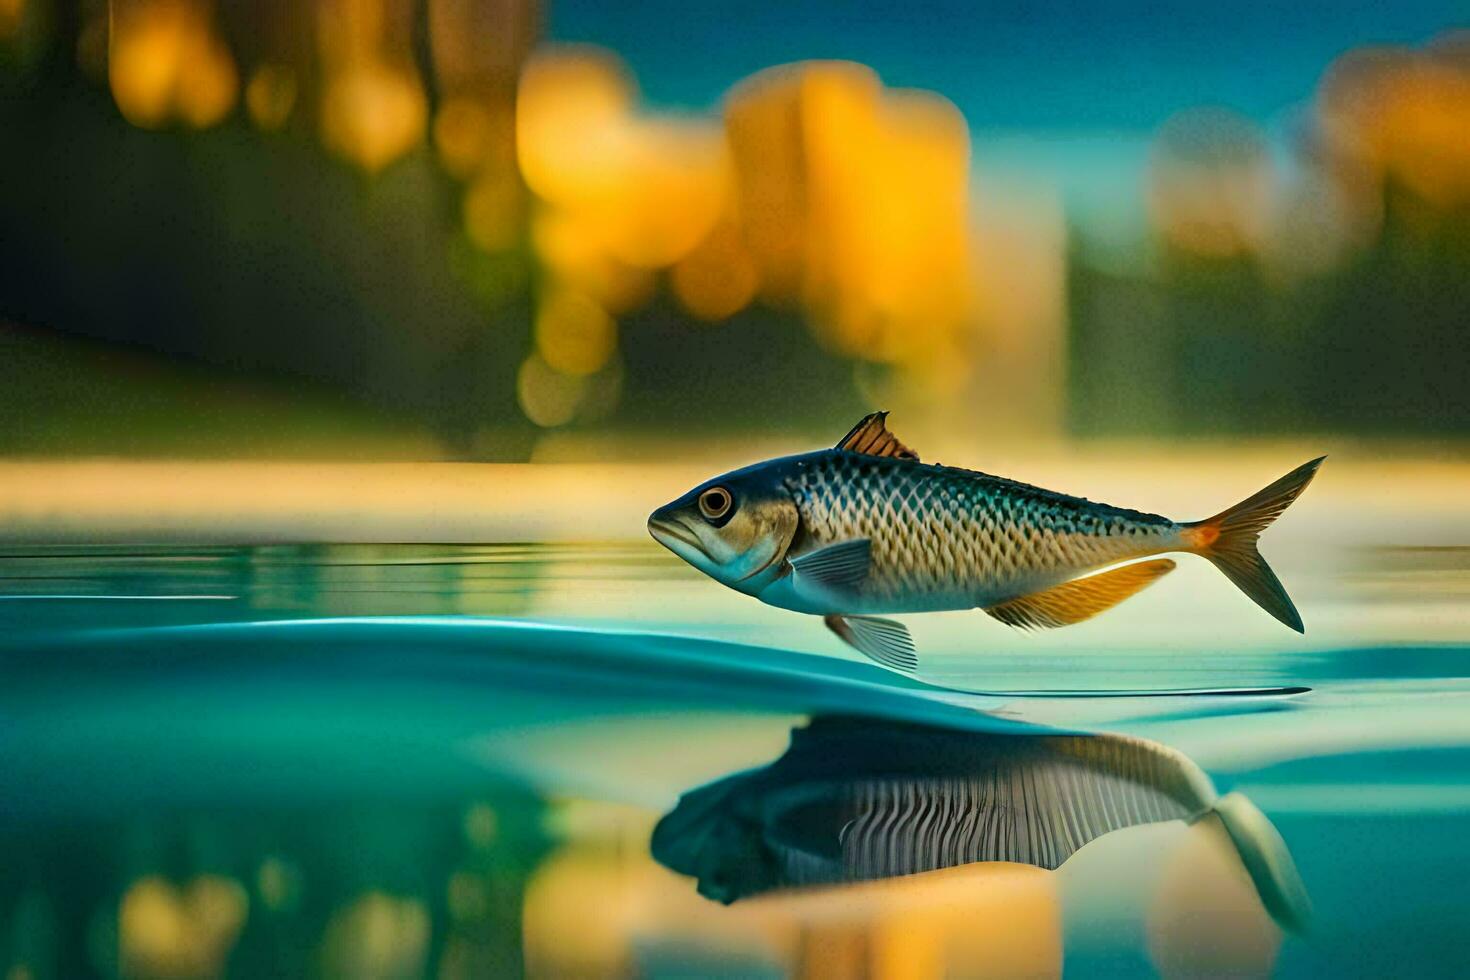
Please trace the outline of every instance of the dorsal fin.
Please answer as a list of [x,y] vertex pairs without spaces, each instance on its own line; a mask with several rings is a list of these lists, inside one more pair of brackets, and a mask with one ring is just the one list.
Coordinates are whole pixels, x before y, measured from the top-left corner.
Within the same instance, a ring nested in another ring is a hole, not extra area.
[[1130,597],[1173,569],[1176,562],[1163,558],[1129,564],[1104,572],[1069,581],[1043,591],[1018,597],[984,609],[986,613],[1006,624],[1024,629],[1060,627],[1083,621]]
[[891,457],[919,461],[918,454],[898,440],[886,427],[887,412],[880,411],[869,414],[859,421],[838,444],[835,448],[881,457]]

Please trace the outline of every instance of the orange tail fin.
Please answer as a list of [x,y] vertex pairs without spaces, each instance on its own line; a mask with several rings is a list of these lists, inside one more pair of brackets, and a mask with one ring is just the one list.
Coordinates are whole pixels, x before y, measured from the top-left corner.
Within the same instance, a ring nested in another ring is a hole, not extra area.
[[1209,519],[1186,525],[1185,538],[1192,550],[1208,559],[1254,602],[1277,619],[1298,632],[1304,632],[1302,620],[1282,585],[1257,549],[1258,537],[1300,494],[1311,481],[1326,456],[1304,464],[1236,505]]

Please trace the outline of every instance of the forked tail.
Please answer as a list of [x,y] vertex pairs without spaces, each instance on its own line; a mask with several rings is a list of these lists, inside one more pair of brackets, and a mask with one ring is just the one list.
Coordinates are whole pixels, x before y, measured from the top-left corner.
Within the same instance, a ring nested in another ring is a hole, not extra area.
[[1304,632],[1303,623],[1286,591],[1257,549],[1258,537],[1300,494],[1311,481],[1326,456],[1304,464],[1236,505],[1209,519],[1185,525],[1185,536],[1195,552],[1207,558],[1253,601],[1277,619],[1298,632]]
[[1236,791],[1217,799],[1212,812],[1218,816],[1231,839],[1268,913],[1286,931],[1300,935],[1309,931],[1312,917],[1312,903],[1284,840],[1266,816],[1244,796]]

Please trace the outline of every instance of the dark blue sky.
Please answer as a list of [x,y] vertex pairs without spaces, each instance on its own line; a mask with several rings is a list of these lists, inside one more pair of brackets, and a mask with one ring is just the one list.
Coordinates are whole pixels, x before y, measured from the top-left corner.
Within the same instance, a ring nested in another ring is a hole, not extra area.
[[594,42],[614,48],[630,63],[650,104],[710,108],[733,82],[763,67],[808,57],[848,58],[874,66],[889,84],[930,88],[954,99],[976,130],[1150,130],[1175,110],[1204,103],[1225,105],[1263,122],[1309,96],[1325,65],[1345,49],[1366,43],[1421,42],[1456,24],[1470,25],[1470,2],[1437,0],[1306,0],[1291,3],[1229,2],[1205,4],[1118,2],[1035,2],[977,3],[880,0],[856,3],[757,0],[723,3],[664,0],[550,0],[550,34],[556,39]]

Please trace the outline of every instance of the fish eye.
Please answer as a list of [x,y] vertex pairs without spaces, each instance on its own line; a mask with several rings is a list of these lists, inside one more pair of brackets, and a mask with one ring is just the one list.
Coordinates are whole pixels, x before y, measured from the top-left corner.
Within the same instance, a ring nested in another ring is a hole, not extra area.
[[733,503],[733,498],[729,491],[722,487],[713,487],[702,492],[698,499],[698,505],[701,513],[707,520],[716,521],[728,515]]

